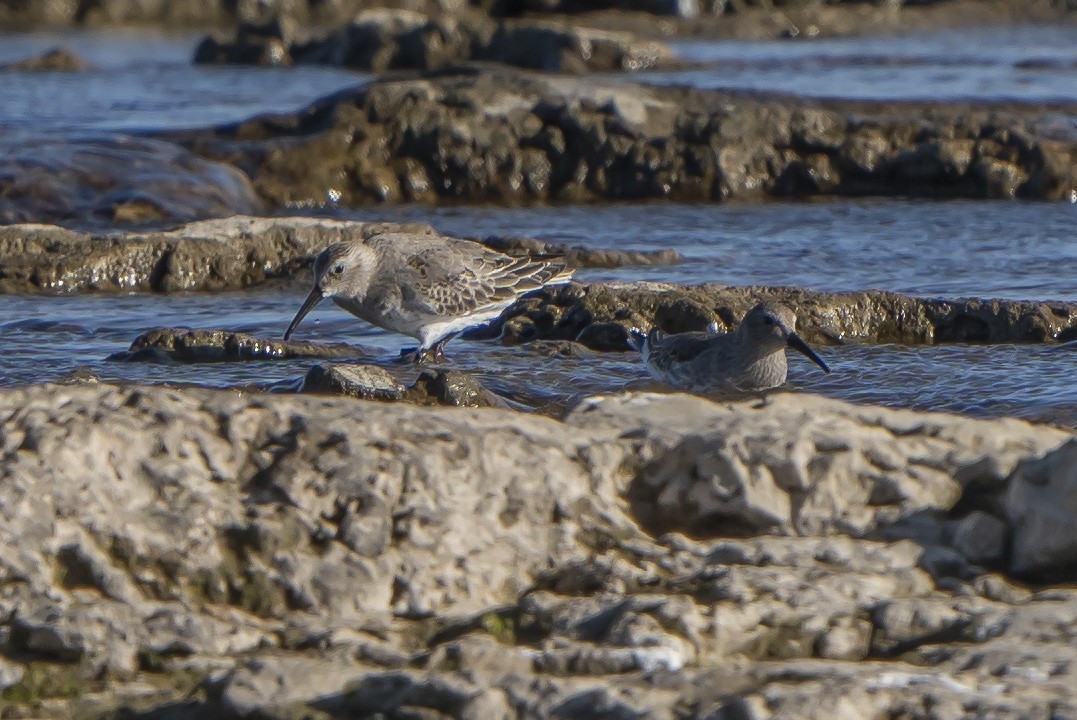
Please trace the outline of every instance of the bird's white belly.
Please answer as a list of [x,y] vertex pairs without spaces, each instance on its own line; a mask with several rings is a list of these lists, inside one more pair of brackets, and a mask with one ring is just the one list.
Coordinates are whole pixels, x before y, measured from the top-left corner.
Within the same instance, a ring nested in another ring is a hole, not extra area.
[[449,317],[427,322],[417,327],[417,332],[412,335],[418,338],[423,347],[429,347],[442,338],[448,335],[472,328],[498,318],[504,311],[513,304],[514,300],[510,300],[494,306],[485,308],[468,314],[454,317]]

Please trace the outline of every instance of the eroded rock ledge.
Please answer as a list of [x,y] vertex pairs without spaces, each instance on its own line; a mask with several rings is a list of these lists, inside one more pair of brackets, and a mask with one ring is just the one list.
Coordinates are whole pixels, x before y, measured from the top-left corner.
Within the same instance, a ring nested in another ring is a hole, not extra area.
[[195,63],[237,63],[273,65],[308,64],[332,65],[377,72],[399,69],[434,70],[465,61],[487,61],[547,71],[577,72],[651,69],[674,64],[671,50],[662,43],[623,33],[553,22],[528,20],[496,20],[480,14],[428,15],[414,11],[392,10],[365,10],[325,36],[302,36],[290,24],[277,19],[268,22],[239,24],[233,38],[208,37],[196,48]]
[[847,340],[857,342],[915,344],[947,342],[1039,342],[1077,338],[1077,304],[1064,302],[923,298],[877,290],[835,293],[790,287],[730,286],[713,284],[682,286],[660,283],[614,283],[586,285],[575,283],[567,286],[543,289],[519,301],[487,330],[474,331],[476,336],[499,336],[507,343],[527,342],[536,339],[573,340],[598,350],[625,350],[628,329],[658,327],[669,333],[702,330],[715,321],[721,330],[732,330],[751,306],[764,299],[777,300],[797,310],[799,333],[813,343],[828,344]]
[[96,716],[127,706],[135,717],[294,717],[305,714],[518,718],[617,718],[848,717],[1063,717],[1075,714],[1077,592],[1052,585],[1076,579],[1074,526],[1063,509],[1077,502],[1073,436],[1048,427],[856,406],[806,395],[780,394],[767,403],[718,404],[687,396],[628,395],[587,400],[561,422],[502,410],[424,409],[349,400],[102,386],[41,386],[0,392],[0,578],[0,666],[6,698],[34,717]]
[[[333,242],[366,238],[385,231],[437,235],[435,229],[423,223],[370,223],[307,217],[264,218],[237,216],[223,219],[189,223],[167,231],[116,230],[97,232],[81,232],[44,224],[0,225],[0,293],[44,291],[59,292],[83,292],[215,290],[244,288],[274,278],[289,277],[310,267],[313,256]],[[478,240],[509,254],[552,253],[564,255],[567,262],[576,267],[610,267],[626,265],[676,264],[682,257],[673,250],[629,251],[612,248],[575,248],[516,237],[489,237]]]
[[519,203],[666,198],[690,201],[784,197],[891,195],[935,197],[1069,199],[1077,172],[1077,137],[1053,127],[1043,108],[1002,108],[892,103],[832,103],[791,98],[759,99],[747,95],[617,83],[607,79],[551,76],[503,68],[464,66],[414,79],[386,79],[321,101],[298,113],[261,118],[222,128],[167,136],[202,155],[234,164],[250,176],[259,194],[272,206],[325,203],[330,197],[344,206],[401,202],[480,202]]

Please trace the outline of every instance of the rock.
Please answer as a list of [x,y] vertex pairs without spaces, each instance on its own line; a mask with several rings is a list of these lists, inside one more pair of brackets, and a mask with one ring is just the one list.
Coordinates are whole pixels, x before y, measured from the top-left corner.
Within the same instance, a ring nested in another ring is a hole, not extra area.
[[0,73],[7,72],[72,72],[92,69],[92,65],[77,56],[65,48],[57,47],[36,56],[17,61],[5,63],[0,63]]
[[493,20],[483,15],[463,13],[428,15],[411,10],[374,9],[361,11],[346,24],[321,38],[294,39],[280,28],[278,19],[268,25],[240,24],[232,41],[206,37],[195,52],[195,63],[268,64],[312,63],[336,65],[375,72],[403,69],[437,70],[456,63],[477,60],[551,71],[598,71],[647,69],[672,61],[672,52],[661,42],[638,39],[629,34],[533,20]]
[[[101,291],[105,292],[219,290],[248,287],[268,279],[303,274],[307,279],[313,256],[333,242],[368,237],[388,230],[435,234],[428,225],[352,222],[313,218],[259,218],[238,216],[225,219],[189,223],[167,231],[145,231],[77,232],[53,226],[35,224],[0,226],[0,292],[50,291],[55,292]],[[180,338],[186,331],[178,330],[156,335],[156,342],[170,348],[175,342],[168,333]],[[198,343],[216,342],[223,345],[227,335],[198,336]],[[302,343],[290,347],[302,348]]]
[[304,380],[301,391],[346,396],[369,400],[402,401],[418,405],[439,405],[457,407],[488,407],[509,408],[508,402],[482,385],[480,381],[467,373],[455,370],[423,369],[413,384],[405,388],[387,369],[373,365],[339,365],[317,365],[311,368]]
[[[627,84],[594,77],[559,76],[504,67],[456,66],[419,78],[392,76],[320,101],[298,112],[261,118],[213,129],[168,133],[165,137],[205,157],[239,165],[249,175],[261,198],[275,208],[297,203],[324,204],[327,186],[339,193],[338,204],[348,207],[387,202],[485,202],[506,204],[657,199],[700,202],[776,197],[861,196],[865,195],[958,198],[1029,198],[1067,200],[1077,157],[1077,141],[1042,130],[1044,108],[970,108],[955,104],[922,105],[765,98],[715,91]],[[544,55],[512,36],[504,42],[537,64]],[[401,50],[395,49],[357,62],[396,65]],[[431,44],[445,33],[412,30]],[[602,48],[597,38],[586,40],[593,55]],[[611,50],[609,62],[630,62]]]
[[504,408],[509,406],[506,401],[483,386],[480,382],[470,375],[461,371],[428,369],[421,372],[414,385],[410,387],[405,395],[406,400],[420,404],[432,404],[462,407],[493,407]]
[[982,511],[974,511],[956,523],[952,542],[955,549],[972,562],[994,566],[999,565],[1004,559],[1009,543],[1008,528],[1005,522]]
[[1049,3],[1031,3],[1015,0],[992,2],[958,2],[942,0],[880,0],[872,3],[839,0],[823,2],[771,2],[764,0],[470,0],[336,0],[329,2],[298,0],[95,0],[91,5],[75,0],[51,0],[46,3],[4,0],[0,4],[0,26],[10,30],[76,27],[150,27],[168,30],[220,26],[237,22],[263,22],[276,17],[307,26],[317,27],[347,22],[359,11],[375,7],[405,8],[430,14],[515,16],[548,16],[570,23],[575,15],[586,14],[588,24],[621,28],[651,35],[682,33],[690,36],[758,39],[778,36],[874,34],[929,28],[1060,22],[1077,7],[1072,0]]
[[5,690],[21,682],[25,675],[25,671],[22,665],[8,660],[5,658],[0,658],[0,690]]
[[494,323],[489,332],[515,342],[539,339],[578,341],[600,350],[629,349],[616,339],[633,327],[646,329],[655,326],[669,333],[706,329],[711,321],[720,320],[719,331],[731,331],[751,306],[764,299],[780,302],[796,309],[798,333],[810,343],[829,344],[846,341],[912,344],[950,342],[1040,342],[1065,339],[1077,331],[1077,304],[975,299],[955,300],[922,298],[882,291],[832,293],[785,287],[733,287],[721,285],[678,286],[658,283],[612,283],[587,285],[575,284],[545,288],[520,300]]
[[[0,645],[12,683],[4,692],[8,714],[60,718],[87,714],[294,717],[301,715],[481,718],[528,717],[721,717],[755,711],[807,718],[827,715],[1037,717],[1036,713],[1075,714],[1077,593],[1061,584],[1026,593],[998,575],[958,578],[923,560],[973,508],[1006,508],[1024,492],[1066,492],[1072,436],[1051,427],[857,406],[800,394],[718,404],[690,396],[633,394],[588,399],[560,421],[502,409],[427,408],[340,398],[97,384],[0,388]],[[719,494],[737,483],[766,485],[770,493]],[[1075,571],[1059,556],[1050,578],[1072,583]],[[1046,501],[1017,506],[1026,528]],[[698,522],[718,505],[728,524]],[[732,470],[707,474],[721,455]]]
[[386,369],[371,365],[316,365],[309,370],[303,382],[302,391],[320,393],[343,395],[370,400],[395,401],[400,400],[404,395],[405,389]]
[[[370,354],[364,349],[344,343],[329,344],[260,338],[247,334],[221,330],[194,330],[182,328],[159,328],[143,333],[134,340],[128,350],[111,355],[108,359],[112,361],[131,362],[137,361],[218,362],[288,360],[299,358],[361,358]],[[317,385],[325,381],[334,382],[319,376],[312,381]]]
[[357,682],[369,674],[345,658],[311,658],[282,654],[276,655],[263,654],[241,664],[224,681],[221,690],[221,704],[225,710],[241,717],[263,714],[267,712],[286,710],[298,701],[309,701],[319,696],[338,695],[349,685]]
[[1047,581],[1072,576],[1077,569],[1077,524],[1073,523],[1077,512],[1077,442],[1071,440],[1064,445],[1041,459],[1030,460],[1017,468],[1009,482],[1009,488],[1005,501],[1006,516],[1013,534],[1010,558],[1010,570],[1017,575]]
[[[705,400],[693,407],[681,396],[656,396],[647,400],[648,416],[639,420],[647,427],[670,433],[689,431],[669,451],[651,456],[626,491],[639,522],[656,533],[679,531],[703,538],[767,534],[820,535],[841,532],[862,535],[897,522],[903,516],[955,507],[964,486],[999,490],[1017,463],[1055,449],[1066,437],[1065,433],[1048,434],[1021,421],[1007,421],[1005,437],[995,437],[997,425],[933,414],[854,406],[813,396],[778,394],[752,409],[727,414]],[[621,414],[640,401],[633,395],[585,401],[566,417],[566,423],[583,425]]]
[[44,136],[0,144],[0,221],[6,223],[104,220],[121,224],[156,222],[173,222],[262,211],[262,205],[245,174],[228,163],[206,160],[166,141],[124,136],[113,140],[67,140]]

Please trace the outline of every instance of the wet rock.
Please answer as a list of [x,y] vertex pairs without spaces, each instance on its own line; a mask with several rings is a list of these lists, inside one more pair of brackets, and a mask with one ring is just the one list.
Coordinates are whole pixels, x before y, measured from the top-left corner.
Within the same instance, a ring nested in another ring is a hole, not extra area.
[[593,77],[554,76],[501,67],[457,67],[418,78],[390,78],[321,101],[297,113],[261,118],[215,129],[167,135],[202,156],[238,164],[251,178],[261,198],[275,208],[290,203],[323,203],[327,187],[335,189],[344,207],[386,202],[480,202],[517,203],[666,199],[704,202],[775,197],[881,196],[1068,199],[1077,162],[1077,141],[1041,130],[1042,108],[970,108],[964,106],[829,102],[791,98],[764,99],[725,92],[627,85]]
[[396,401],[403,398],[405,389],[386,369],[371,365],[316,365],[309,370],[303,382],[302,391],[308,392],[343,395],[369,400]]
[[331,344],[258,338],[252,335],[224,330],[196,330],[181,328],[160,328],[148,331],[134,340],[128,350],[111,355],[108,360],[125,362],[140,361],[214,362],[281,360],[301,358],[364,358],[368,353],[361,348],[344,343]]
[[464,372],[451,370],[431,370],[422,371],[413,386],[409,388],[405,396],[409,401],[421,404],[433,404],[463,407],[494,407],[503,408],[508,407],[506,401],[485,387],[474,377]]
[[118,224],[181,221],[259,211],[263,208],[246,176],[230,164],[203,159],[171,143],[151,139],[126,137],[114,140],[84,141],[41,137],[0,144],[0,220],[6,223],[28,222],[101,221]]
[[405,224],[348,222],[313,218],[259,218],[238,216],[225,219],[190,223],[168,231],[143,231],[77,232],[53,226],[35,224],[0,226],[0,292],[161,291],[241,289],[274,278],[306,273],[314,255],[332,242],[368,237],[387,230],[434,234],[430,226],[415,223]]
[[344,26],[321,38],[295,39],[275,21],[263,25],[240,24],[232,41],[209,37],[200,44],[194,56],[195,63],[245,63],[264,64],[319,63],[380,72],[402,69],[434,70],[469,60],[485,61],[543,70],[573,72],[647,69],[672,60],[671,50],[656,41],[638,39],[629,34],[530,20],[496,21],[480,14],[427,15],[416,11],[379,9],[360,12]]
[[0,73],[7,72],[72,72],[92,69],[91,65],[67,49],[59,47],[47,51],[39,55],[16,61],[5,63],[0,63]]
[[459,407],[489,407],[508,408],[509,404],[471,375],[462,371],[435,369],[422,369],[412,385],[405,387],[385,368],[372,365],[324,365],[314,366],[307,374],[300,391],[349,396],[363,399],[386,401],[401,401],[418,405],[437,405]]
[[575,284],[544,289],[520,300],[496,321],[490,332],[500,333],[507,343],[540,339],[577,341],[599,350],[628,349],[617,340],[631,328],[658,327],[667,332],[703,331],[714,321],[722,332],[733,329],[749,308],[761,300],[778,301],[796,309],[798,333],[808,341],[825,345],[848,341],[913,344],[953,342],[1049,342],[1077,332],[1077,304],[975,299],[952,300],[921,298],[883,291],[833,293],[786,287],[733,287],[721,285],[677,286],[658,283]]

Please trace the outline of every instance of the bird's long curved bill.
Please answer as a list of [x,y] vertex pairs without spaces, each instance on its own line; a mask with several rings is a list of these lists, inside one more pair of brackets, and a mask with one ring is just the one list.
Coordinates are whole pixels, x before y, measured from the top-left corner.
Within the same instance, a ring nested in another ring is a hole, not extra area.
[[319,287],[315,286],[307,297],[284,333],[283,339],[287,341],[295,329],[307,314],[322,300],[324,296],[322,291]]
[[787,345],[803,354],[816,364],[826,373],[830,373],[832,371],[817,353],[795,333],[790,333],[787,339]]

